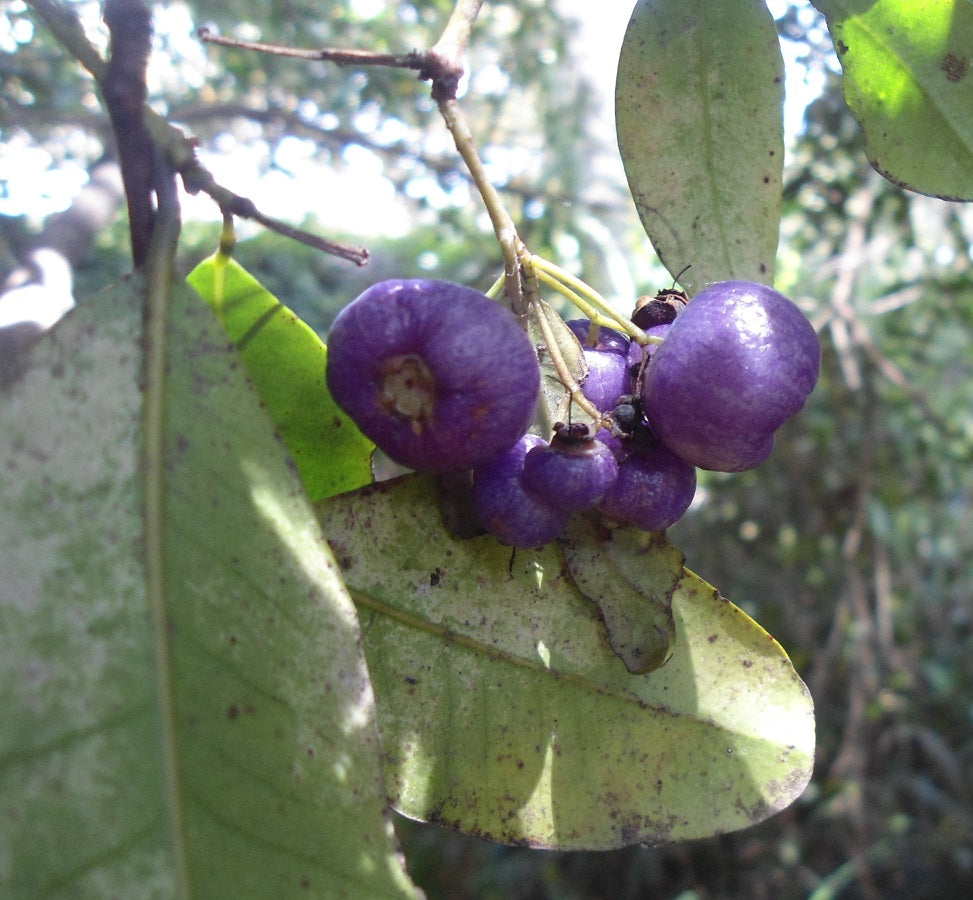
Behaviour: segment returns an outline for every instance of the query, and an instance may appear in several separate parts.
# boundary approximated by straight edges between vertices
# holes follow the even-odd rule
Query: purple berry
[[[820,346],[813,327],[794,303],[769,287],[752,282],[730,281],[711,285],[694,298],[673,323],[665,339],[646,367],[642,391],[644,409],[658,438],[680,457],[699,467],[721,471],[740,471],[755,467],[770,454],[775,429],[801,409],[816,382],[820,364]]]
[[[610,448],[602,441],[585,436],[579,438],[572,435],[569,428],[556,433],[550,444],[538,446],[529,451],[526,456],[521,481],[527,491],[551,505],[569,511],[585,509],[595,505],[611,487],[617,473],[618,465]]]
[[[582,385],[582,393],[600,411],[613,409],[617,397],[630,389],[629,379],[628,358],[631,341],[625,334],[606,327],[599,327],[597,340],[593,347],[588,345],[590,323],[589,319],[576,319],[566,323],[582,344],[585,361],[588,367],[588,373]]]
[[[582,385],[582,393],[600,411],[607,411],[613,409],[618,397],[630,390],[631,381],[627,356],[612,352],[584,349],[584,355],[588,368],[588,373]]]
[[[589,339],[591,332],[591,323],[589,319],[574,319],[566,322],[567,325],[577,337],[583,348],[618,353],[623,355],[627,353],[631,342],[628,336],[614,329],[600,325],[597,330],[597,338],[593,344]]]
[[[696,472],[694,467],[677,456],[662,444],[658,443],[650,449],[629,453],[619,465],[616,479],[597,508],[606,516],[622,524],[634,526],[647,531],[662,531],[678,521],[689,507],[696,491]]]
[[[330,330],[327,381],[334,399],[368,437],[394,461],[417,470],[437,472],[460,471],[486,463],[515,443],[528,430],[539,400],[540,377],[535,348],[510,311],[474,289],[448,282],[421,279],[384,281],[370,287],[339,313]]]
[[[650,343],[643,346],[632,340],[628,354],[628,362],[631,372],[634,368],[637,375],[635,367],[640,366],[645,356],[651,357],[658,349],[661,345],[657,343]],[[650,336],[664,339],[671,326],[668,324],[660,324],[649,327],[645,332]]]
[[[520,548],[533,548],[554,540],[566,527],[568,514],[528,493],[520,483],[525,457],[530,450],[545,443],[541,437],[527,433],[511,447],[491,462],[474,470],[472,499],[474,510],[482,525],[501,542]]]

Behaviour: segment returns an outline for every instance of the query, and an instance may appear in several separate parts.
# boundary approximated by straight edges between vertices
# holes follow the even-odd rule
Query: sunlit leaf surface
[[[753,0],[680,0],[638,0],[629,23],[619,59],[616,86],[616,118],[619,147],[635,204],[653,247],[674,277],[687,266],[692,266],[681,280],[693,294],[715,280],[744,279],[770,284],[773,280],[781,211],[783,66],[775,24],[764,3]]]
[[[597,607],[578,592],[555,545],[537,553],[513,552],[489,537],[454,542],[441,526],[431,479],[408,476],[320,503],[317,510],[359,609],[366,654],[376,693],[390,796],[402,813],[508,843],[563,849],[598,849],[687,839],[746,827],[787,806],[801,793],[811,774],[814,743],[813,703],[782,649],[771,636],[699,578],[684,570],[672,595],[675,638],[670,661],[648,675],[632,675],[610,645]]]
[[[922,193],[957,200],[973,200],[973,40],[973,5],[967,0],[878,0],[865,4],[848,0],[819,0],[814,4],[825,14],[843,72],[845,99],[863,128],[868,156],[874,168],[893,182]]]

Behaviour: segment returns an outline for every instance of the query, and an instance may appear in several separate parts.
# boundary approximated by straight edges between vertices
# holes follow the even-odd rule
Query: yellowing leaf
[[[295,462],[310,499],[316,500],[359,487],[372,481],[370,462],[374,446],[332,399],[325,380],[327,349],[318,336],[295,314],[266,290],[256,279],[229,257],[217,253],[197,266],[187,280],[211,306],[230,337],[234,341],[265,406]]]

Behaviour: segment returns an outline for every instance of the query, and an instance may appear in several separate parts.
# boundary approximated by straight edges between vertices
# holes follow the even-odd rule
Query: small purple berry
[[[588,373],[582,385],[582,393],[600,411],[608,411],[614,407],[618,397],[630,390],[631,380],[627,356],[607,351],[584,349],[584,355],[588,368]]]
[[[528,492],[550,504],[568,511],[586,509],[596,504],[611,486],[617,473],[618,465],[610,448],[602,441],[587,437],[579,439],[564,433],[556,433],[550,444],[538,446],[529,451],[525,459],[521,482]]]
[[[658,443],[649,449],[629,453],[619,465],[616,479],[598,507],[605,516],[618,522],[648,531],[662,531],[678,521],[689,507],[696,491],[696,472],[694,467],[677,456],[663,445]]]
[[[575,319],[566,323],[581,343],[588,372],[582,386],[583,395],[598,409],[604,411],[612,409],[618,396],[629,390],[628,354],[632,343],[627,336],[611,328],[599,327],[597,340],[592,346],[588,342],[590,331],[590,319]]]
[[[566,527],[568,514],[528,493],[520,483],[525,457],[530,450],[547,442],[534,434],[526,434],[511,447],[491,462],[475,470],[472,495],[473,508],[483,527],[503,543],[525,549],[540,546],[554,540]]]

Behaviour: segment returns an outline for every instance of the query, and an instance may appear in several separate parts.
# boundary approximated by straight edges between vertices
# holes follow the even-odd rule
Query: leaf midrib
[[[719,732],[753,740],[768,741],[766,736],[728,727],[707,716],[699,716],[661,704],[655,704],[624,691],[595,683],[579,675],[550,667],[517,654],[508,652],[420,616],[407,612],[361,592],[350,588],[350,592],[355,604],[403,625],[437,637],[444,641],[499,662],[524,670],[570,684],[594,694],[633,705],[642,710],[662,715],[688,719],[713,728]],[[779,746],[787,746],[783,741]]]

